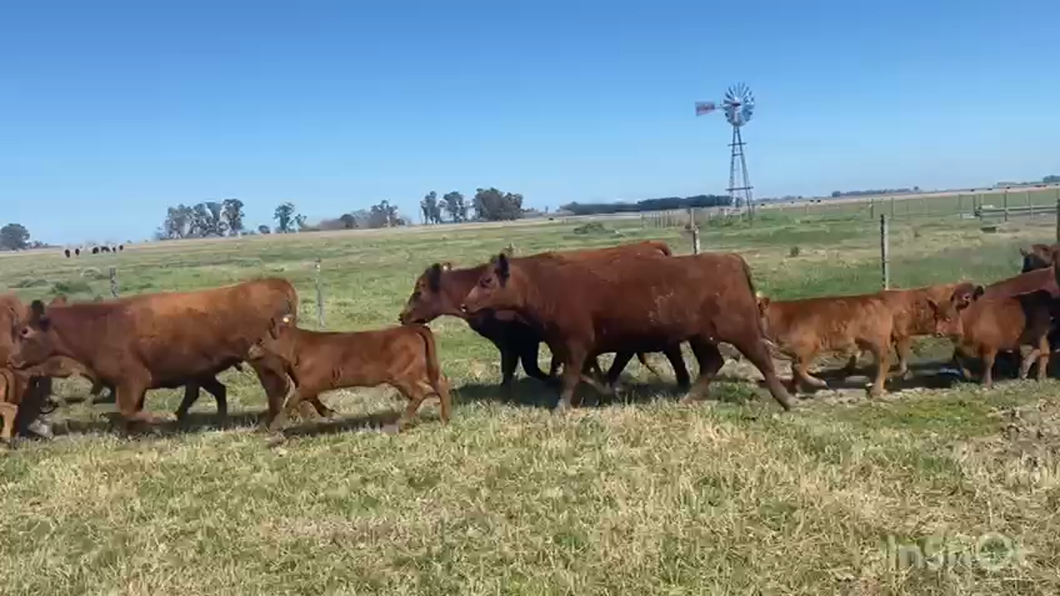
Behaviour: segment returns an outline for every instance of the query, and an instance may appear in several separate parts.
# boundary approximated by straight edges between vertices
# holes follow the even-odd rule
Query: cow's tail
[[[440,368],[435,338],[429,327],[425,325],[415,325],[414,328],[424,343],[425,349],[426,370],[429,383],[439,397],[441,409],[441,416],[444,422],[449,422],[451,406],[451,398],[448,381],[445,377]]]
[[[750,267],[748,263],[741,257],[739,257],[747,285],[754,303],[754,319],[758,335],[771,351],[775,351],[779,349],[777,345],[768,337],[762,323],[762,316],[758,308],[758,301],[759,295],[755,287]]]

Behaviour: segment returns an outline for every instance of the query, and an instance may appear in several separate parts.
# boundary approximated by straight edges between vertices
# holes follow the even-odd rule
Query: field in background
[[[560,419],[548,413],[556,395],[524,378],[510,402],[499,398],[497,352],[458,320],[433,322],[445,371],[455,388],[454,421],[443,428],[432,402],[408,432],[394,437],[366,428],[404,405],[391,389],[339,391],[322,397],[345,416],[339,423],[299,422],[285,446],[270,450],[252,425],[265,400],[251,373],[225,372],[235,425],[215,428],[213,398],[203,395],[190,425],[132,439],[123,438],[104,417],[114,406],[72,406],[61,415],[70,432],[50,443],[28,442],[0,457],[0,561],[7,593],[416,593],[428,594],[675,593],[1056,593],[1060,586],[1060,530],[1055,513],[1060,502],[1060,383],[1009,382],[988,393],[971,384],[936,390],[909,389],[873,403],[853,393],[806,398],[788,415],[746,381],[718,382],[714,402],[678,406],[669,365],[654,357],[668,377],[661,381],[631,362],[619,402],[598,407],[591,391],[581,391],[582,407]],[[575,234],[582,221],[307,235],[135,245],[121,254],[69,258],[42,252],[0,259],[0,284],[28,300],[63,292],[77,301],[109,296],[108,269],[115,266],[121,294],[210,287],[268,274],[286,277],[299,289],[303,324],[315,327],[314,262],[319,258],[328,329],[366,329],[394,323],[418,273],[437,260],[472,266],[512,243],[517,253],[664,239],[679,253],[690,252],[691,238],[679,228],[643,227],[638,219],[600,219],[604,232]],[[704,223],[703,249],[738,251],[749,261],[759,290],[778,299],[874,291],[880,287],[878,222],[862,213],[807,212],[764,209],[754,226],[731,220]],[[962,278],[990,282],[1019,272],[1018,246],[1054,240],[1054,218],[1016,219],[992,234],[954,212],[894,219],[891,230],[891,287],[909,287]],[[919,347],[916,386],[936,385],[930,364],[946,347],[927,340]],[[176,391],[149,393],[146,408],[172,411],[180,399]],[[64,395],[87,395],[86,382],[59,383]]]

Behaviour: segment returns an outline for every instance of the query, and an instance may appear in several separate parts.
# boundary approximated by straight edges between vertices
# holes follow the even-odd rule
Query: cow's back
[[[889,338],[893,324],[891,311],[882,296],[870,294],[861,295],[825,297],[786,301],[774,301],[769,303],[766,309],[766,335],[784,349],[801,345],[812,346],[819,349],[844,349],[853,341],[876,338],[885,335]]]
[[[1050,267],[1042,269],[1038,269],[996,282],[985,287],[984,298],[1009,296],[1040,290],[1047,290],[1055,298],[1060,297],[1060,292],[1055,277],[1054,268]]]
[[[213,374],[242,359],[251,343],[266,333],[271,320],[297,311],[297,295],[290,283],[281,279],[267,278],[202,291],[147,294],[101,304],[75,305],[55,308],[81,309],[87,314],[91,308],[107,308],[104,325],[96,326],[95,350],[91,346],[92,338],[80,338],[83,353],[90,353],[87,357],[77,359],[108,377],[114,377],[127,362],[137,362],[150,372],[154,386],[185,382],[187,378],[206,373]]]

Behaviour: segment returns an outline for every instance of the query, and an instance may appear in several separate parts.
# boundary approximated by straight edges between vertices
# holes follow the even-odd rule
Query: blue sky
[[[455,1],[451,2],[85,1],[20,2],[0,2],[0,219],[25,223],[35,238],[56,242],[146,239],[162,221],[168,205],[234,197],[244,200],[248,224],[270,223],[274,206],[289,199],[312,220],[390,200],[418,219],[418,201],[428,190],[472,192],[488,185],[523,194],[529,206],[716,192],[728,185],[728,129],[720,113],[695,118],[694,101],[720,98],[729,84],[746,81],[758,98],[755,119],[745,128],[750,173],[758,196],[828,193],[832,190],[920,185],[925,188],[981,185],[1060,173],[1060,83],[1055,28],[1060,19],[1060,2],[791,2]]]

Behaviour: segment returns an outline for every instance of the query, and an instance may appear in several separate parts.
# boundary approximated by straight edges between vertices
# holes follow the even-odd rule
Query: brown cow
[[[834,351],[852,355],[851,361],[856,363],[856,356],[862,350],[870,350],[877,365],[876,377],[870,392],[873,397],[882,396],[890,362],[890,349],[895,318],[886,299],[880,294],[859,295],[813,298],[788,301],[772,301],[767,297],[758,298],[758,306],[766,336],[776,344],[780,351],[793,357],[792,367],[791,391],[795,390],[799,383],[814,388],[827,388],[827,382],[810,374],[808,370],[814,359],[822,351]]]
[[[298,302],[297,294],[290,282],[277,278],[265,278],[208,290],[147,294],[130,299],[46,307],[39,301],[32,302],[28,324],[22,327],[16,353],[7,360],[16,368],[29,368],[57,355],[72,358],[115,389],[118,408],[127,422],[156,422],[157,417],[141,409],[145,393],[148,389],[178,386],[192,380],[205,386],[218,373],[243,360],[250,345],[265,333],[272,318],[294,310]],[[268,360],[260,360],[252,365],[267,394],[269,407],[266,422],[277,416],[286,386],[286,379],[281,364]]]
[[[563,261],[544,259],[509,259],[504,253],[493,258],[480,279],[465,299],[464,308],[471,314],[487,309],[513,310],[539,327],[551,350],[563,360],[562,390],[556,411],[568,409],[577,383],[584,378],[583,367],[588,358],[598,353],[658,351],[688,340],[699,364],[700,375],[684,402],[705,395],[711,381],[724,362],[716,343],[725,342],[734,346],[761,371],[771,394],[786,410],[791,408],[789,395],[775,374],[758,314],[749,267],[741,257],[733,253],[708,253],[696,255],[664,258],[630,255],[583,261]]]
[[[425,398],[435,394],[440,400],[442,421],[449,423],[451,403],[448,381],[440,370],[434,337],[429,328],[423,325],[411,324],[370,331],[350,332],[319,332],[296,328],[291,315],[284,315],[273,321],[267,333],[249,348],[247,358],[252,363],[262,358],[275,358],[284,364],[286,372],[293,381],[284,409],[273,421],[269,428],[275,429],[287,411],[297,406],[302,397],[315,397],[325,391],[353,387],[372,387],[386,383],[400,391],[409,402],[397,425],[400,431],[415,414]]]
[[[447,315],[463,318],[473,330],[490,340],[501,351],[502,387],[508,390],[520,359],[528,376],[545,382],[556,374],[560,361],[554,354],[548,376],[538,368],[537,359],[541,333],[513,312],[501,310],[484,312],[468,315],[460,309],[461,303],[485,270],[485,265],[464,269],[453,269],[449,263],[430,266],[416,281],[413,290],[399,318],[401,324],[418,323],[426,324],[440,316]],[[586,249],[540,253],[521,258],[528,259],[576,260],[606,258],[621,254],[637,254],[663,256],[671,256],[672,252],[666,243],[659,241],[646,241],[599,249]],[[673,366],[679,386],[688,389],[689,377],[679,345],[666,347],[663,351]],[[608,385],[613,384],[633,354],[618,354],[607,374]],[[641,363],[655,374],[660,375],[648,362],[642,352],[636,354]],[[595,357],[588,364],[599,372],[599,366]]]
[[[1050,346],[1047,338],[1051,323],[1054,299],[1047,289],[1006,296],[988,296],[984,287],[962,284],[946,302],[932,304],[935,314],[936,336],[952,338],[959,355],[982,358],[984,371],[981,383],[989,389],[993,385],[992,370],[998,350],[1018,351],[1025,345],[1032,348],[1020,365],[1019,378],[1026,378],[1030,366],[1038,359],[1037,380],[1045,379],[1050,352]],[[962,372],[968,379],[972,376],[961,363]]]

